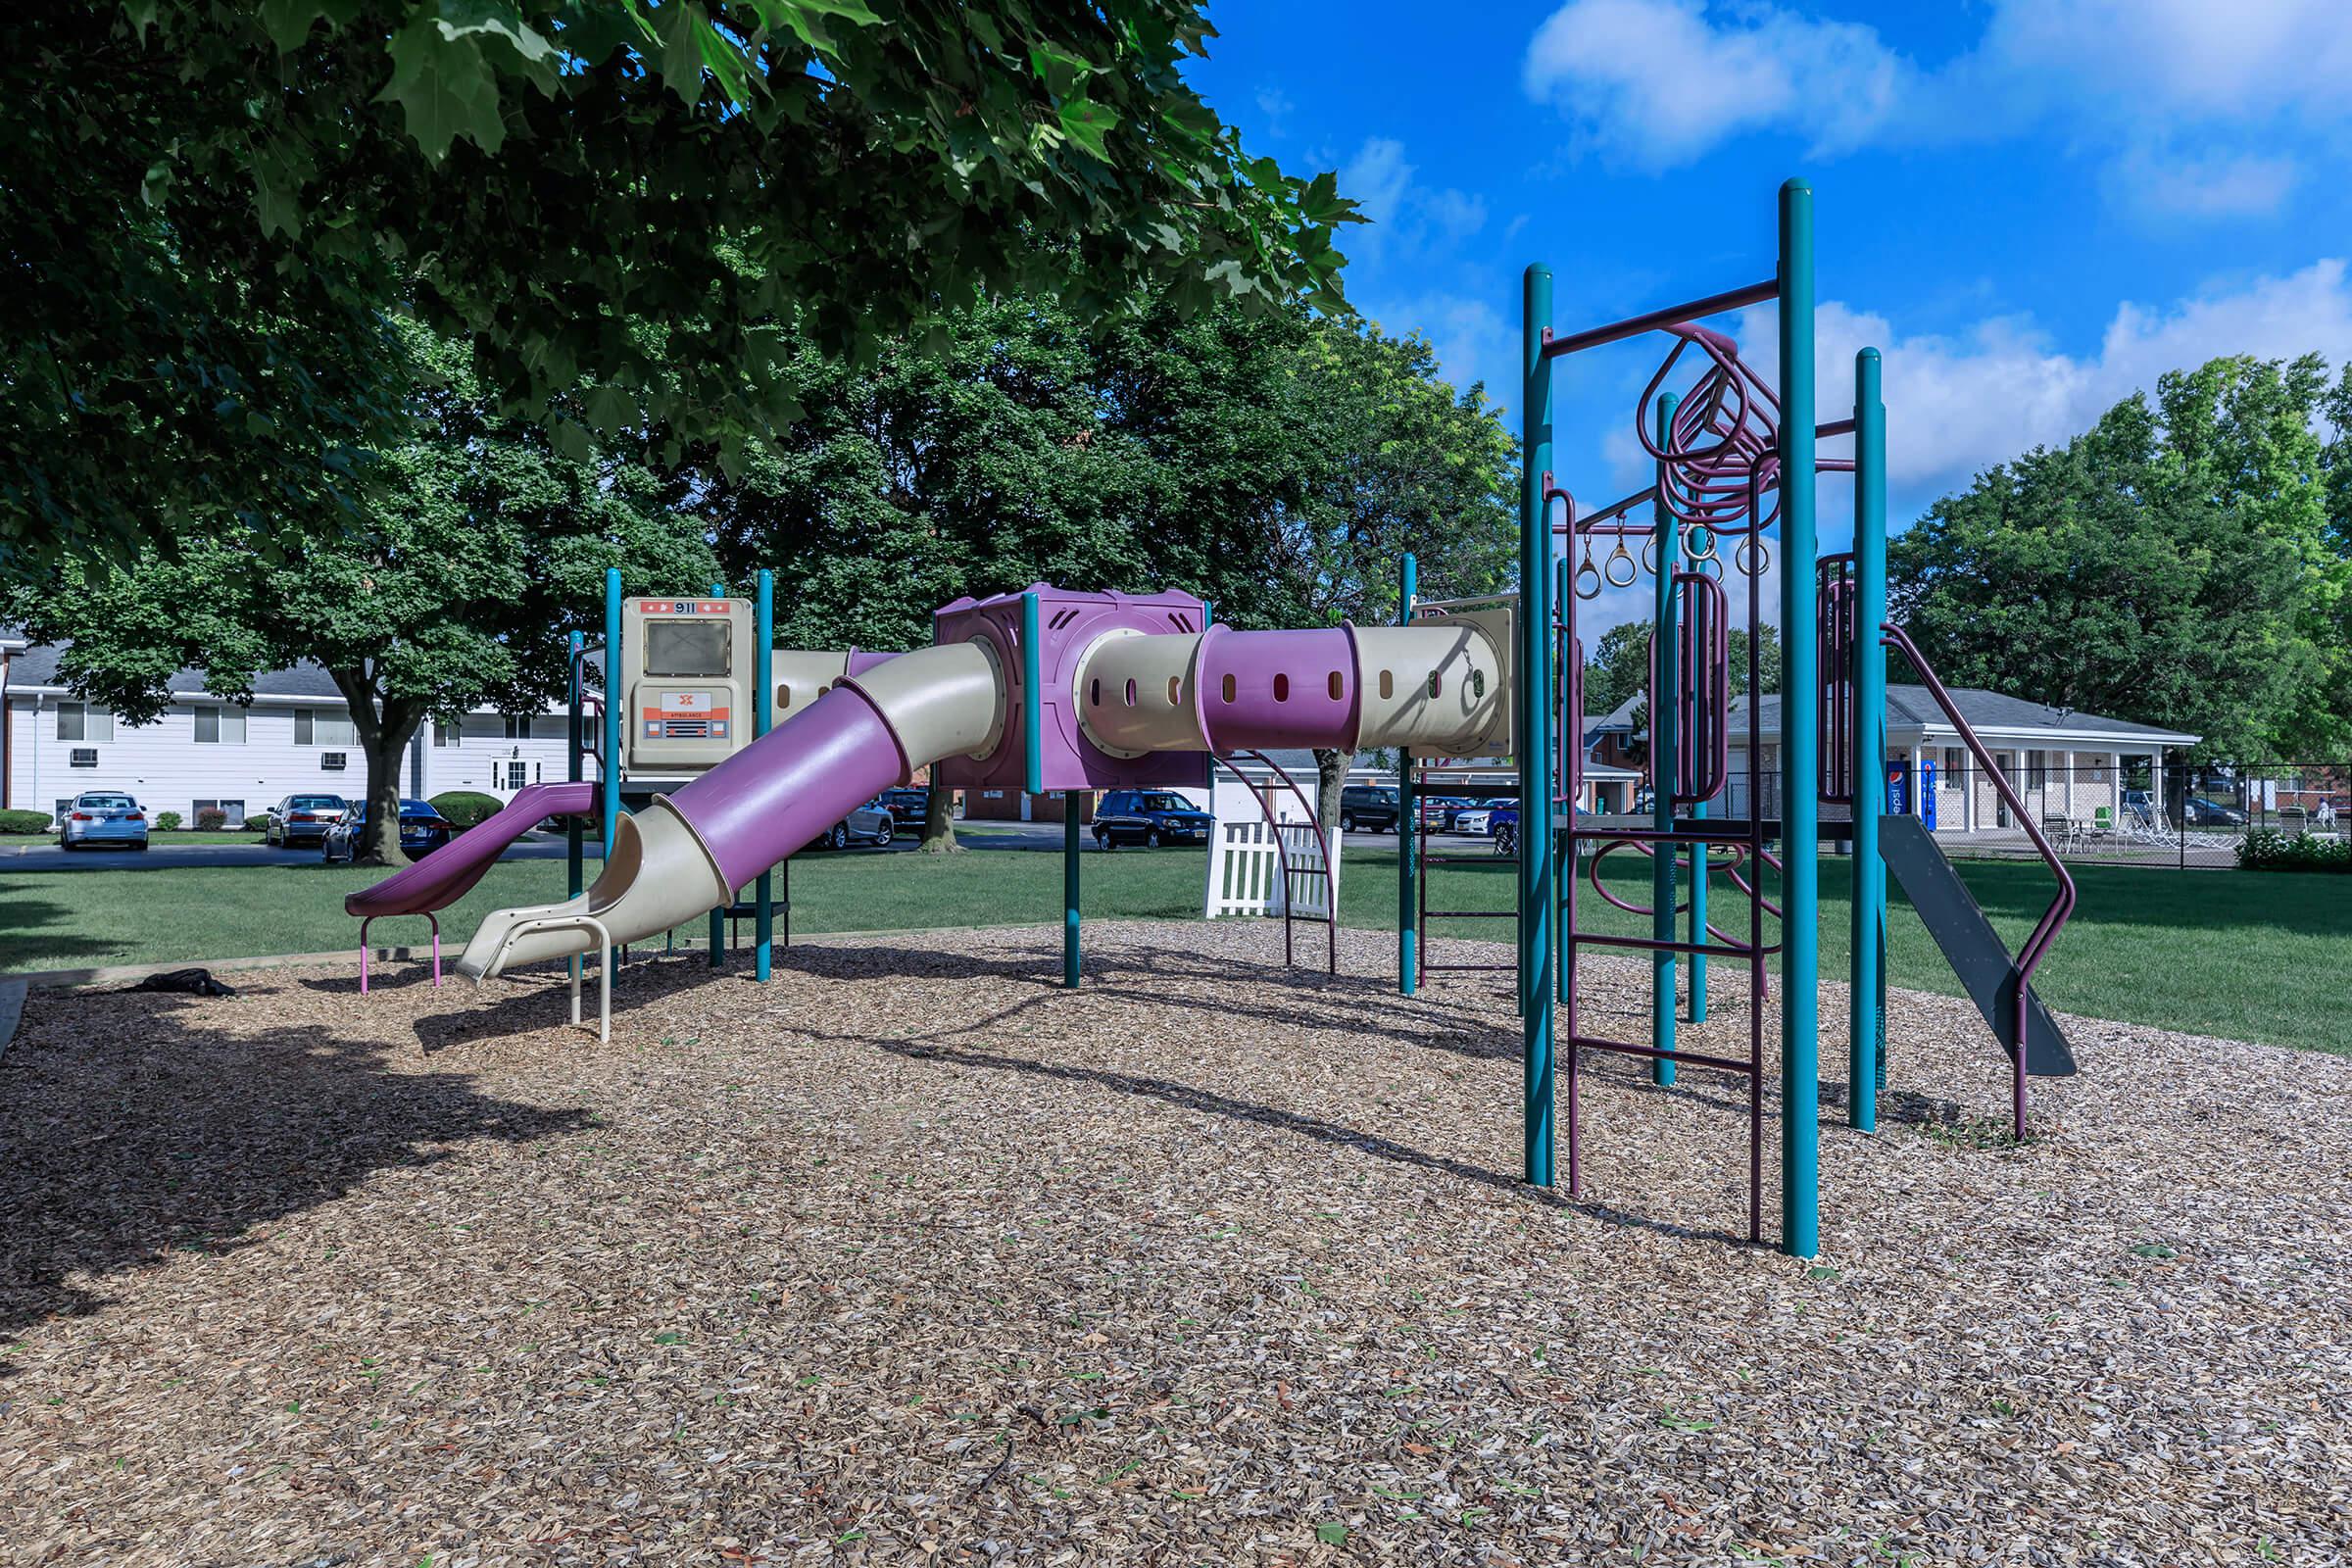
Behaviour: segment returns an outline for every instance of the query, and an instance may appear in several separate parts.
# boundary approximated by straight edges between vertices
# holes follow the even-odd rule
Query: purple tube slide
[[[907,766],[895,738],[870,701],[854,687],[842,686],[666,799],[713,858],[726,884],[737,889],[817,838],[852,809],[906,776]]]
[[[505,808],[421,860],[345,898],[347,914],[360,917],[423,913],[445,907],[468,892],[515,840],[546,817],[589,813],[595,811],[597,784],[583,781],[535,784],[522,788]]]

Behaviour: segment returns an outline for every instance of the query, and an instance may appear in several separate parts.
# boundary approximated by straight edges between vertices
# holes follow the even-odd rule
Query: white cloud
[[[1982,53],[2011,76],[2044,75],[2101,94],[2117,109],[2136,117],[2266,118],[2282,108],[2341,119],[2347,108],[2342,96],[2352,88],[2352,40],[2339,0],[1998,0]]]
[[[1601,148],[1639,166],[1661,169],[1687,164],[1736,133],[1764,128],[1794,130],[1825,151],[1849,149],[1883,126],[1920,87],[1918,68],[1886,46],[1875,29],[1863,24],[1810,20],[1771,6],[1746,7],[1718,23],[1699,0],[1570,0],[1541,25],[1529,47],[1523,77],[1530,95],[1555,102]]]
[[[1384,226],[1394,224],[1399,216],[1417,168],[1405,161],[1403,144],[1395,138],[1373,137],[1339,171],[1340,191],[1357,202],[1369,222]]]
[[[1265,119],[1269,134],[1279,135],[1283,133],[1286,121],[1296,108],[1294,100],[1278,86],[1268,85],[1259,87],[1254,95],[1255,104]]]
[[[2196,219],[2258,219],[2278,213],[2300,179],[2300,168],[2292,158],[2250,154],[2183,155],[2168,145],[2138,148],[2117,160],[2108,172],[2111,192],[2120,205],[2134,206],[2149,214]]]
[[[1527,92],[1558,106],[1588,145],[1634,166],[1662,171],[1693,162],[1724,141],[1753,131],[1801,136],[1820,157],[1878,141],[1951,141],[2055,126],[2112,161],[2110,183],[2126,206],[2176,215],[2233,218],[2273,212],[2293,186],[2296,169],[2276,151],[2278,134],[2337,124],[2352,117],[2352,30],[2337,0],[1995,0],[1984,36],[1967,52],[1930,68],[1901,55],[1868,24],[1821,20],[1767,3],[1710,4],[1705,0],[1567,0],[1533,34],[1523,68]],[[2202,145],[2189,155],[2157,155],[2186,124],[2203,127]]]
[[[2094,355],[2077,356],[2060,351],[2031,321],[2011,317],[1985,320],[1964,334],[1901,336],[1885,317],[1830,301],[1816,311],[1818,418],[1828,421],[1850,415],[1854,354],[1867,345],[1885,353],[1884,395],[1888,412],[1888,480],[1897,488],[1944,488],[2037,445],[2059,445],[2089,427],[2109,408],[2135,390],[2151,390],[2160,375],[2230,354],[2283,359],[2316,350],[2337,365],[2352,361],[2352,274],[2343,259],[2330,258],[2284,277],[2265,277],[2233,290],[2214,289],[2162,310],[2129,302],[2119,306]],[[1743,312],[1736,333],[1745,354],[1765,375],[1777,380],[1777,331],[1771,307]]]
[[[1440,292],[1397,300],[1373,315],[1384,329],[1396,334],[1417,333],[1427,338],[1446,378],[1461,390],[1481,380],[1491,401],[1514,407],[1518,400],[1517,347],[1519,339],[1517,323],[1504,318],[1489,300],[1473,296]]]

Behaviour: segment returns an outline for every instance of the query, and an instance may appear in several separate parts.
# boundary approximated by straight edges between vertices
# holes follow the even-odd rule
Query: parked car
[[[143,808],[127,793],[93,791],[78,795],[64,813],[59,822],[59,849],[117,848],[143,852],[149,848],[149,824]]]
[[[1515,804],[1507,801],[1474,803],[1456,814],[1453,831],[1470,836],[1492,836],[1495,815],[1502,812],[1515,821],[1517,808]]]
[[[896,826],[921,828],[928,809],[929,792],[927,788],[905,787],[886,791],[878,798],[879,807],[889,812]]]
[[[2247,811],[2233,806],[2204,798],[2190,797],[2184,803],[2184,816],[2187,824],[2194,826],[2245,826],[2249,819]]]
[[[2146,789],[2127,788],[2123,794],[2123,815],[2127,819],[2148,828],[2155,827],[2157,808],[2152,792]]]
[[[1480,803],[1468,798],[1449,796],[1428,796],[1418,802],[1421,822],[1425,827],[1442,832],[1457,832],[1457,820],[1464,812],[1477,808]]]
[[[306,844],[323,845],[330,828],[344,821],[351,805],[340,796],[325,794],[295,794],[281,799],[263,812],[264,842],[269,847],[294,849]]]
[[[429,802],[405,798],[400,801],[400,841],[403,854],[417,858],[447,845],[457,830]],[[352,802],[327,828],[321,840],[322,860],[329,863],[354,860],[357,839],[363,835],[367,814],[365,802]]]
[[[1343,788],[1341,803],[1341,825],[1344,831],[1383,832],[1396,830],[1401,814],[1400,801],[1396,790],[1380,786],[1353,785]]]
[[[1213,826],[1213,816],[1183,796],[1170,791],[1115,790],[1104,793],[1096,809],[1093,830],[1099,848],[1109,850],[1123,843],[1159,847],[1166,844],[1204,843]]]
[[[842,851],[854,844],[868,844],[878,847],[887,846],[894,841],[896,824],[892,811],[883,806],[883,797],[877,797],[853,810],[819,837],[811,847]]]

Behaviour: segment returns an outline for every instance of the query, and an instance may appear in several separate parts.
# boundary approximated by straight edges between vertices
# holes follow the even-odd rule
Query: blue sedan
[[[400,838],[403,854],[418,858],[446,845],[457,830],[429,802],[405,798],[400,801]],[[350,861],[356,858],[356,840],[363,833],[366,816],[366,802],[354,801],[341,819],[329,826],[322,841],[322,858],[325,862]]]

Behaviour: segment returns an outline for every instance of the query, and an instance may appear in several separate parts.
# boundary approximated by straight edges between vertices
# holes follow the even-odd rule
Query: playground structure
[[[2065,1043],[2029,982],[2073,906],[2072,881],[1916,648],[1885,615],[1885,425],[1876,350],[1858,355],[1853,416],[1815,423],[1811,191],[1795,180],[1781,190],[1779,265],[1772,279],[1565,336],[1553,334],[1550,273],[1531,266],[1525,287],[1520,593],[1424,602],[1406,557],[1396,625],[1244,632],[1216,623],[1193,595],[1079,593],[1048,585],[940,608],[930,647],[895,655],[772,649],[772,576],[760,573],[758,601],[623,599],[616,572],[607,580],[600,780],[588,793],[583,647],[574,637],[572,781],[529,793],[436,856],[348,901],[362,920],[438,910],[472,886],[512,839],[547,815],[572,816],[569,897],[488,915],[458,963],[474,980],[565,957],[577,1023],[585,959],[599,959],[604,1023],[617,951],[707,913],[717,966],[729,916],[757,920],[757,975],[769,976],[777,869],[857,805],[929,767],[933,786],[1065,793],[1064,984],[1078,984],[1078,790],[1207,785],[1218,760],[1282,748],[1399,752],[1399,988],[1409,994],[1449,965],[1430,961],[1425,846],[1416,831],[1418,775],[1434,760],[1508,755],[1518,769],[1516,979],[1524,1051],[1524,1180],[1552,1185],[1559,1057],[1565,1054],[1568,1190],[1584,1190],[1578,1090],[1587,1050],[1644,1057],[1661,1086],[1686,1067],[1743,1080],[1749,1114],[1747,1237],[1761,1241],[1768,958],[1780,956],[1781,1250],[1804,1257],[1818,1250],[1818,851],[1823,835],[1850,838],[1854,880],[1848,1121],[1871,1132],[1885,1072],[1885,868],[1893,867],[2011,1059],[2016,1132],[2026,1133],[2026,1076],[2074,1070]],[[2058,875],[2059,896],[2012,958],[1929,836],[1885,810],[1885,647],[1909,658]],[[1583,725],[1579,605],[1646,573],[1653,579],[1648,816],[1578,818]],[[1654,467],[1649,485],[1590,512],[1554,482],[1550,377],[1555,360],[1655,333],[1670,345],[1636,405],[1636,431]],[[1777,554],[1783,666],[1777,785],[1767,790],[1760,702],[1747,703],[1745,814],[1726,815],[1732,712],[1729,636],[1743,607],[1749,693],[1757,692],[1762,581]],[[1577,962],[1591,949],[1648,953],[1652,994],[1647,1044],[1587,1032]],[[1745,1055],[1703,1054],[1678,1046],[1677,968],[1688,958],[1690,1020],[1706,1019],[1708,957],[1747,966]],[[1708,317],[1775,301],[1783,385],[1768,386]],[[1285,891],[1286,957],[1294,903],[1336,922],[1336,877],[1327,853],[1297,864],[1268,808]],[[1820,471],[1851,471],[1856,494],[1854,550],[1819,557],[1814,490]],[[1602,886],[1602,860],[1625,852],[1650,859],[1653,903],[1633,905]],[[1646,937],[1596,931],[1579,916],[1584,880],[1597,899],[1651,920]],[[603,874],[583,889],[578,817],[595,806],[606,841]],[[1744,921],[1709,906],[1715,876],[1745,901]],[[1325,879],[1322,902],[1295,897],[1299,876]],[[1851,457],[1822,457],[1818,442],[1851,437]],[[1303,793],[1312,845],[1329,844]]]

